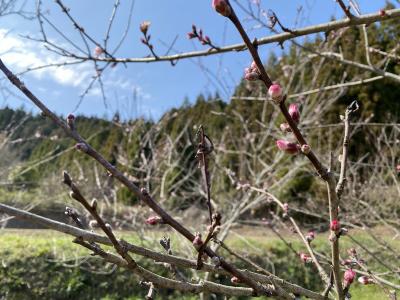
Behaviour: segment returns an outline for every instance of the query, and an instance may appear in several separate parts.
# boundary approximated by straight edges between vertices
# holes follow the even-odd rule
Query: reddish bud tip
[[[231,15],[232,11],[230,5],[227,0],[213,0],[212,3],[213,8],[220,14],[226,17],[228,17]]]
[[[193,32],[189,32],[187,35],[188,39],[192,39],[196,37],[196,36]]]
[[[239,278],[235,276],[231,278],[231,282],[235,284],[237,284],[241,282]]]
[[[379,11],[380,16],[382,17],[386,16],[386,11],[382,9]]]
[[[330,228],[331,230],[336,232],[340,230],[340,223],[339,221],[335,219],[336,220],[332,220],[330,224]]]
[[[147,218],[145,222],[146,224],[154,226],[155,225],[163,223],[161,222],[163,221],[161,217],[157,216],[149,216],[151,217]]]
[[[370,284],[374,284],[375,283],[373,279],[367,276],[362,276],[358,278],[358,282],[360,282],[362,284],[366,285]]]
[[[304,253],[300,253],[300,258],[304,263],[308,263],[312,262],[312,259],[310,255]]]
[[[313,231],[309,231],[306,236],[306,240],[309,242],[313,241],[315,238],[315,232]]]
[[[291,103],[289,107],[289,113],[295,123],[298,124],[300,120],[300,114],[298,105],[294,103]]]
[[[285,140],[277,140],[276,144],[280,150],[285,152],[289,154],[297,154],[299,151],[300,146],[295,143],[292,143]]]
[[[67,117],[67,120],[75,120],[75,116],[73,114],[69,114]]]
[[[75,146],[76,149],[86,153],[86,151],[87,153],[89,149],[88,147],[85,143],[77,143]]]

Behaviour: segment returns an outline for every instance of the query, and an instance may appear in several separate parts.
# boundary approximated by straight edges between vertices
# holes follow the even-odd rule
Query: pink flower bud
[[[196,249],[199,249],[203,244],[203,242],[201,238],[201,234],[200,233],[196,233],[195,237],[192,243]]]
[[[213,0],[212,3],[213,8],[220,14],[226,17],[228,17],[231,15],[232,11],[230,5],[227,0]]]
[[[304,263],[308,263],[312,262],[312,259],[310,255],[304,253],[300,253],[300,258]]]
[[[244,78],[249,81],[255,81],[259,79],[259,74],[256,72],[246,72]]]
[[[387,16],[386,15],[386,11],[384,9],[380,9],[379,13],[381,17]]]
[[[143,21],[140,25],[140,30],[145,36],[151,24],[151,22],[147,21]]]
[[[239,278],[235,276],[231,278],[231,282],[235,284],[237,284],[241,282]]]
[[[311,147],[307,144],[305,144],[301,146],[301,152],[307,155],[308,154],[311,152]]]
[[[396,166],[396,170],[399,174],[400,173],[400,164]]]
[[[145,222],[146,224],[154,226],[155,225],[163,223],[161,222],[163,221],[161,217],[157,216],[149,216],[151,217],[147,218]]]
[[[283,93],[282,89],[280,85],[275,83],[276,84],[272,84],[269,88],[268,93],[271,98],[274,102],[279,103],[282,99],[282,93]]]
[[[351,284],[354,280],[356,275],[355,271],[354,271],[351,269],[347,269],[344,274],[344,283],[345,287],[347,287],[351,285]]]
[[[315,232],[313,231],[309,231],[306,236],[305,239],[306,237],[306,239],[309,243],[315,239]]]
[[[331,221],[330,225],[330,229],[333,231],[335,231],[335,232],[340,230],[340,222],[337,220],[335,219]]]
[[[299,109],[297,104],[293,103],[289,105],[289,110],[288,110],[290,115],[295,123],[298,124],[300,120],[300,114]]]
[[[77,143],[75,146],[76,149],[81,151],[87,153],[89,149],[87,145],[84,143]]]
[[[373,284],[375,283],[373,279],[367,276],[362,276],[358,278],[358,282],[364,285]]]
[[[259,70],[256,63],[255,62],[254,60],[251,64],[250,69],[251,69],[256,72],[259,72]]]
[[[280,150],[285,152],[289,154],[297,154],[299,151],[300,146],[295,143],[292,143],[285,140],[277,140],[276,144]]]
[[[101,55],[104,51],[101,47],[97,46],[96,46],[94,50],[94,55],[97,57]]]

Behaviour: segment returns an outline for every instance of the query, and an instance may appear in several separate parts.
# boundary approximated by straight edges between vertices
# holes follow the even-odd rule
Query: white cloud
[[[0,28],[0,54],[2,59],[8,66],[12,67],[15,73],[27,71],[27,69],[52,64],[63,63],[66,59],[48,51],[40,43],[32,41],[16,35],[3,28]],[[39,79],[50,78],[56,82],[64,86],[81,87],[88,84],[87,80],[93,75],[94,71],[92,67],[87,64],[77,64],[79,65],[67,66],[48,67],[32,71],[29,74]]]
[[[32,68],[61,63],[72,60],[58,55],[47,50],[41,43],[30,40],[20,36],[4,28],[0,28],[0,56],[4,63],[12,69],[14,73],[20,73]],[[49,79],[60,85],[67,87],[78,88],[80,93],[86,90],[96,72],[95,71],[92,63],[88,62],[67,66],[58,66],[42,68],[28,72],[29,76],[42,80]],[[140,99],[147,100],[151,99],[151,95],[147,93],[130,78],[122,75],[117,68],[110,68],[102,74],[102,81],[104,84],[106,92],[116,90],[124,94],[132,95],[132,91],[136,90],[137,95]],[[88,91],[88,96],[97,98],[102,96],[100,85],[96,84]],[[47,87],[48,92],[53,89]]]

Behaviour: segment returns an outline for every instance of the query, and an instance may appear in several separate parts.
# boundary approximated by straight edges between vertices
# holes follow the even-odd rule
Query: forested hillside
[[[181,107],[168,111],[159,121],[141,120],[121,121],[117,114],[110,120],[77,116],[76,125],[80,133],[111,162],[130,175],[132,180],[140,186],[144,186],[164,201],[169,208],[184,209],[194,205],[204,205],[205,197],[202,193],[201,175],[195,158],[197,143],[196,132],[199,125],[203,125],[215,148],[211,161],[212,189],[213,199],[222,209],[241,199],[247,192],[239,186],[248,183],[271,187],[274,193],[288,202],[306,203],[311,195],[323,197],[323,192],[311,169],[301,163],[302,158],[283,157],[276,151],[275,142],[282,134],[279,129],[282,119],[277,116],[276,109],[271,103],[261,100],[242,100],[266,94],[260,82],[252,83],[243,81],[237,87],[232,100],[227,103],[215,95],[200,95],[193,104],[186,103]],[[301,47],[285,43],[286,55],[279,58],[271,54],[266,63],[268,73],[288,88],[289,102],[299,104],[302,112],[300,129],[304,130],[315,150],[322,154],[331,151],[336,154],[340,146],[343,128],[334,124],[339,124],[339,116],[350,102],[357,99],[362,106],[353,121],[357,123],[350,148],[350,161],[361,163],[356,167],[362,169],[360,181],[367,182],[371,177],[371,172],[384,179],[380,185],[390,197],[385,200],[393,205],[389,186],[393,186],[393,176],[399,153],[389,149],[390,144],[377,146],[376,140],[397,134],[390,125],[385,127],[381,124],[399,123],[400,115],[400,89],[398,84],[389,78],[379,78],[371,82],[291,97],[290,95],[344,82],[355,81],[368,77],[365,70],[350,66],[344,66],[331,59],[316,56],[302,48],[315,49],[323,53],[324,49],[333,49],[347,59],[366,62],[365,49],[360,29],[354,28],[329,33],[304,43]],[[136,204],[136,199],[124,188],[110,178],[87,157],[76,152],[72,141],[50,121],[39,115],[32,115],[22,110],[0,109],[1,179],[0,197],[6,202],[20,201],[24,203],[40,200],[38,206],[49,207],[55,195],[64,195],[62,187],[56,188],[62,170],[66,169],[83,183],[93,197],[130,206]],[[395,20],[368,27],[370,47],[385,50],[395,48],[400,32],[400,25]],[[400,73],[400,61],[398,55],[383,61],[380,53],[370,52],[371,64],[386,64],[386,70],[396,73]],[[371,170],[367,165],[380,159],[382,168]],[[286,184],[273,185],[283,178]],[[255,215],[260,207],[256,206],[251,212]],[[275,169],[277,158],[280,165],[279,170]],[[29,191],[29,198],[23,195]],[[362,185],[353,189],[362,189]]]

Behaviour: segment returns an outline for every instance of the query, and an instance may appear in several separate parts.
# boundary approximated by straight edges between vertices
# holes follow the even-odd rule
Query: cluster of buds
[[[254,61],[253,61],[249,67],[245,69],[245,73],[244,78],[249,81],[255,81],[260,79],[260,77],[261,73],[260,73],[259,69]]]
[[[308,243],[311,243],[315,238],[315,232],[311,230],[312,231],[309,231],[305,237]]]
[[[147,218],[145,222],[146,224],[154,226],[154,225],[161,224],[163,223],[163,219],[161,217],[157,216],[151,216]]]
[[[220,14],[223,16],[227,17],[231,16],[232,12],[232,9],[230,5],[228,0],[213,0],[212,3],[213,8]]]
[[[286,140],[277,140],[276,142],[278,149],[292,155],[298,154],[301,148],[300,145]]]
[[[192,25],[192,31],[187,34],[188,39],[192,39],[197,38],[202,45],[208,45],[212,48],[217,49],[217,47],[213,45],[209,36],[205,35],[203,35],[203,31],[200,29],[198,32],[195,25]]]
[[[151,22],[147,21],[145,21],[140,24],[140,30],[142,33],[144,37],[142,39],[141,37],[141,42],[145,45],[151,50],[153,49],[153,45],[151,44],[150,43],[151,36],[152,35],[148,34],[148,30],[151,24]]]
[[[352,269],[347,269],[344,274],[344,287],[347,288],[352,284],[355,278],[356,274]]]
[[[94,50],[93,53],[94,51],[94,56],[97,57],[98,57],[104,53],[104,49],[97,45]]]
[[[362,276],[358,278],[358,282],[364,285],[373,284],[376,282],[371,278],[367,276]]]
[[[311,263],[312,261],[312,259],[310,255],[304,253],[300,253],[299,255],[302,262],[303,261],[305,263]]]
[[[269,97],[276,103],[279,104],[283,99],[283,92],[282,88],[278,83],[274,83],[269,87],[268,92]]]
[[[197,232],[195,235],[195,238],[194,238],[192,243],[194,247],[198,250],[200,249],[200,248],[203,244],[202,238],[201,237],[201,233]]]

